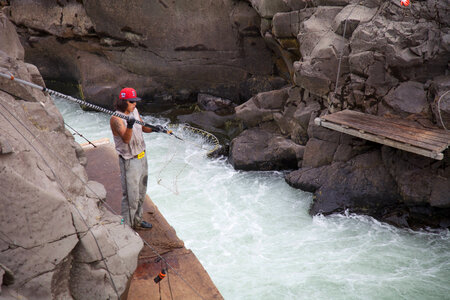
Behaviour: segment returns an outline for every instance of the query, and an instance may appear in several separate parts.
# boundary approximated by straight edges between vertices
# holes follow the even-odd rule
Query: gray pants
[[[142,220],[142,207],[146,194],[147,188],[148,168],[146,156],[140,159],[135,158],[126,160],[119,156],[119,162],[121,174],[122,195],[121,212],[124,222],[133,227],[139,225]]]

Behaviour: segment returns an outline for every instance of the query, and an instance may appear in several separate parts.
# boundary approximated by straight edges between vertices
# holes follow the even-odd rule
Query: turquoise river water
[[[280,172],[249,172],[235,171],[225,158],[209,159],[205,156],[207,146],[199,147],[203,140],[197,136],[175,131],[188,141],[183,142],[164,134],[156,133],[145,135],[149,166],[149,181],[148,194],[188,248],[192,250],[201,262],[225,299],[437,299],[450,299],[450,231],[417,232],[397,228],[377,221],[370,217],[350,214],[312,217],[307,213],[313,195],[287,186]],[[63,115],[66,123],[91,140],[107,137],[112,140],[108,115],[94,112],[82,112],[77,105],[56,99],[56,103]],[[144,116],[144,121],[165,125],[167,120]],[[76,141],[85,142],[76,136]]]

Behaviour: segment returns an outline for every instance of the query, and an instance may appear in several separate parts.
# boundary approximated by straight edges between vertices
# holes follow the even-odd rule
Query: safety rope
[[[337,92],[339,79],[340,75],[342,58],[344,52],[345,46],[341,51],[339,59],[338,64],[337,74],[335,87],[334,94],[338,93]],[[355,4],[347,16],[345,20],[344,25],[343,34],[342,36],[345,40],[345,36],[348,19],[352,13],[355,8],[360,4],[358,3],[359,4]]]
[[[445,130],[448,131],[448,130],[445,125],[442,118],[440,110],[440,102],[443,97],[444,96],[448,93],[450,92],[450,90],[446,92],[440,96],[437,102],[438,114],[442,125]]]
[[[170,281],[170,274],[171,273],[167,272],[167,277],[169,289],[171,295],[171,299],[173,300],[173,296],[172,289]],[[167,264],[166,265],[167,267]]]
[[[69,125],[64,121],[65,126],[69,127],[73,132],[74,130],[74,134],[76,134],[85,140],[91,145],[95,148],[98,147],[90,141],[80,133],[72,127]]]
[[[69,194],[63,185],[61,180],[54,170],[38,149],[16,128],[9,118],[6,117],[0,109],[0,113],[3,117],[17,132],[33,149],[36,153],[43,161],[50,170],[64,195],[76,210],[84,224],[93,237],[100,255],[111,282],[114,291],[118,299],[121,299],[119,294],[111,273],[103,253],[99,245],[98,241],[87,222],[80,211],[71,198]],[[8,110],[1,101],[0,104],[17,122],[23,126],[34,136],[22,122]]]
[[[109,210],[115,214],[121,216],[117,212],[92,189],[80,176],[73,171],[71,167],[66,164],[56,153],[45,144],[41,142],[31,130],[11,113],[0,101],[0,105],[14,117],[18,123],[22,125],[33,137],[44,147],[65,167],[79,180],[106,206]],[[142,239],[145,245],[149,247],[160,259],[164,261],[167,265],[187,286],[196,294],[202,299],[204,299],[198,291],[192,287],[192,285],[188,282],[168,263],[166,259],[159,254],[145,239]],[[93,235],[100,252],[101,250],[93,233],[90,231]],[[81,216],[86,225],[87,228],[90,229],[83,217]],[[16,130],[19,134],[23,136],[20,131],[19,131],[11,124]],[[81,214],[75,204],[74,206],[80,214]],[[4,115],[0,112],[7,121],[9,121]],[[57,183],[63,188],[61,182]],[[52,171],[54,173],[53,169],[49,167]],[[109,274],[111,279],[112,280],[111,274]],[[104,262],[106,266],[106,261],[104,261]],[[114,284],[114,288],[116,289]]]

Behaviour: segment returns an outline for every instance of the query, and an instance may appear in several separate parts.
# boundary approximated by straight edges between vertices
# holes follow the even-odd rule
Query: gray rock
[[[289,8],[293,11],[298,11],[307,7],[310,1],[308,0],[284,0],[284,1]]]
[[[236,138],[232,142],[230,146],[230,155],[229,160],[234,168],[244,170],[271,170],[290,169],[297,168],[298,161],[302,159],[304,150],[304,146],[298,145],[282,136],[257,128],[253,128],[244,131]]]
[[[276,13],[281,12],[285,12],[290,10],[290,8],[284,0],[250,0],[250,1],[252,5],[262,18],[272,18]]]
[[[285,88],[281,90],[278,90],[269,92],[261,93],[252,98],[243,104],[236,107],[235,109],[236,113],[236,117],[244,123],[248,127],[254,127],[260,123],[273,120],[274,113],[280,112],[283,108],[286,101],[288,97],[288,92]]]
[[[305,152],[303,158],[302,168],[310,167],[315,168],[330,164],[333,160],[338,144],[313,138],[311,138],[306,145]]]
[[[3,12],[0,11],[0,27],[3,27],[0,31],[0,41],[3,41],[0,45],[0,51],[3,51],[6,56],[16,59],[23,60],[24,58],[24,49],[20,42],[20,41],[15,31],[14,25],[10,22]]]
[[[336,143],[336,144],[340,142],[342,135],[342,133],[326,128],[321,126],[317,126],[314,122],[314,120],[317,115],[313,114],[311,114],[311,118],[309,122],[308,131],[308,135],[310,138],[319,139],[325,141],[331,142],[332,143]]]
[[[203,111],[201,112],[195,112],[191,114],[184,115],[180,115],[177,117],[177,121],[182,124],[185,123],[189,124],[195,127],[201,128],[211,133],[216,134],[220,137],[225,137],[226,141],[230,139],[237,135],[240,131],[240,128],[233,126],[237,122],[234,114],[232,115],[221,116],[211,111]]]
[[[203,92],[219,95],[237,102],[250,93],[250,97],[263,90],[251,90],[240,84],[252,76],[261,76],[261,82],[269,79],[273,74],[274,65],[263,38],[259,34],[260,21],[255,9],[245,3],[228,0],[219,3],[202,0],[169,2],[150,2],[143,5],[135,1],[111,5],[110,1],[102,0],[95,3],[88,2],[46,3],[37,0],[29,3],[13,1],[9,9],[9,17],[16,25],[31,29],[20,31],[25,42],[28,61],[38,66],[45,78],[80,84],[84,95],[93,102],[112,108],[112,101],[123,86],[134,86],[144,100],[155,99],[171,102],[184,102],[179,97],[185,89],[191,94]],[[276,13],[282,8],[288,9],[282,0],[275,1],[256,1],[253,5],[266,14]],[[39,32],[47,32],[43,37]],[[165,93],[171,97],[164,98]]]
[[[314,215],[318,213],[329,214],[337,212],[342,212],[347,209],[351,212],[362,213],[380,217],[386,207],[398,204],[399,195],[397,193],[396,185],[385,168],[382,162],[380,153],[377,151],[357,156],[347,163],[333,163],[332,165],[313,169],[303,168],[288,176],[286,181],[292,185],[315,193],[315,199],[309,212]]]
[[[234,113],[234,108],[236,105],[231,102],[231,100],[226,99],[206,94],[199,93],[197,97],[197,102],[201,110],[212,111],[218,114],[223,115],[230,114]]]
[[[439,177],[435,177],[431,188],[430,205],[433,207],[446,208],[450,208],[450,182],[449,178]]]
[[[12,295],[27,299],[72,299],[75,294],[78,299],[93,298],[91,294],[82,292],[92,290],[112,291],[110,280],[88,281],[84,282],[84,278],[91,278],[91,264],[105,268],[100,260],[97,245],[88,238],[89,234],[87,226],[93,228],[107,256],[108,266],[112,271],[120,293],[124,291],[128,280],[136,267],[138,253],[143,245],[141,239],[128,228],[120,225],[120,216],[111,217],[109,213],[100,210],[97,203],[106,196],[103,188],[94,182],[87,183],[86,171],[80,164],[74,145],[74,138],[64,129],[62,117],[50,97],[36,89],[32,89],[8,80],[0,79],[0,100],[4,117],[0,119],[0,137],[7,137],[7,141],[1,138],[2,152],[8,152],[0,155],[2,161],[0,169],[0,189],[2,193],[0,204],[0,218],[2,222],[2,239],[0,239],[0,261],[14,273],[15,281],[6,289],[2,289],[2,298]],[[11,58],[0,50],[0,70],[10,70],[19,78],[41,84],[43,81],[36,68],[17,59]],[[79,263],[87,265],[87,273],[76,272]],[[0,27],[0,36],[11,36],[12,33],[5,34],[1,31],[12,27]],[[71,286],[83,286],[79,291],[71,290]],[[115,297],[115,293],[107,292],[110,296]],[[80,258],[80,261],[73,261],[74,257]],[[105,299],[101,294],[97,299]],[[87,186],[91,187],[86,193]],[[120,239],[127,239],[126,243]]]
[[[430,111],[430,107],[427,101],[426,95],[423,84],[416,82],[409,81],[402,83],[396,88],[388,93],[384,100],[386,104],[393,108],[396,112],[400,113],[415,114],[426,114]]]
[[[106,191],[105,187],[101,183],[94,181],[88,181],[86,185],[86,196],[90,198],[101,200],[106,200]]]
[[[302,23],[310,18],[317,9],[310,8],[308,9],[304,9],[300,11],[295,11],[282,13],[278,13],[274,15],[272,23],[273,33],[277,38],[290,38],[294,37],[296,38],[300,31],[301,25]]]
[[[344,30],[344,26],[345,28],[345,38],[350,38],[353,32],[360,23],[365,23],[370,21],[374,16],[377,10],[376,8],[369,8],[364,6],[358,5],[348,5],[343,9],[341,10],[334,20],[333,28],[335,33],[339,35],[343,35]],[[345,26],[345,22],[347,25]]]
[[[310,92],[316,95],[320,96],[324,96],[328,94],[331,88],[332,81],[325,75],[321,72],[316,70],[309,62],[295,62],[294,65],[295,70],[294,81],[296,85],[304,88]]]
[[[448,190],[448,179],[450,174],[444,172],[442,173],[437,172],[440,166],[441,171],[446,169],[443,161],[436,162],[435,160],[417,155],[400,151],[383,145],[382,150],[383,163],[387,166],[390,173],[398,185],[398,189],[404,203],[409,206],[425,206],[429,205],[444,208],[449,206],[450,199],[446,193]]]
[[[306,57],[310,56],[317,43],[322,39],[325,34],[330,33],[330,29],[332,28],[333,20],[342,9],[343,8],[337,7],[319,7],[314,9],[314,14],[309,18],[301,23],[300,31],[297,37],[300,45],[300,52],[302,57]]]
[[[10,143],[5,137],[0,137],[0,154],[9,154],[13,152],[13,149]]]
[[[348,0],[312,0],[313,5],[316,6],[344,6],[348,5],[350,1]]]

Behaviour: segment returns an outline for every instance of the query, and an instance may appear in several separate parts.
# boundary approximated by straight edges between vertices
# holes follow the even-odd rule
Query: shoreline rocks
[[[136,267],[138,254],[144,243],[130,230],[120,225],[120,217],[112,215],[100,205],[106,194],[102,185],[88,180],[84,167],[85,157],[70,132],[65,129],[62,117],[49,95],[0,77],[0,99],[2,114],[0,121],[0,191],[0,217],[2,221],[0,245],[0,261],[10,270],[2,276],[2,283],[9,285],[2,289],[1,297],[9,295],[13,297],[20,296],[25,299],[54,299],[58,298],[96,299],[115,298],[124,292],[128,281]],[[35,66],[23,62],[23,49],[11,23],[4,15],[0,13],[0,46],[0,71],[9,72],[18,77],[42,85],[43,80]],[[101,255],[92,234],[100,244]],[[112,276],[115,286],[110,281],[108,274]]]

